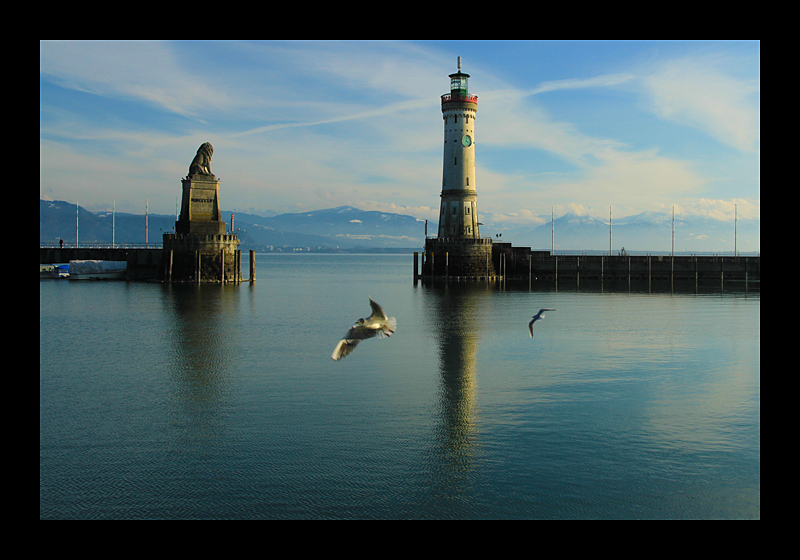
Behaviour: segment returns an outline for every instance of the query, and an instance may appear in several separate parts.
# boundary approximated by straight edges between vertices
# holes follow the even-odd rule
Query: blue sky
[[[147,198],[150,213],[173,213],[188,166],[201,142],[214,145],[213,171],[221,180],[220,195],[224,209],[261,214],[304,211],[347,205],[437,220],[442,171],[443,131],[439,97],[450,90],[448,74],[455,72],[458,55],[478,103],[475,134],[478,207],[484,221],[503,226],[538,225],[569,211],[606,219],[611,204],[617,217],[648,211],[696,214],[733,221],[734,203],[740,219],[760,219],[760,41],[411,41],[151,42],[41,41],[40,46],[40,198],[76,202],[93,211],[110,210],[114,200],[117,211],[143,213]]]

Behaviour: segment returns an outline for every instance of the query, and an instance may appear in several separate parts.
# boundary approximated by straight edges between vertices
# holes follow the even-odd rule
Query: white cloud
[[[610,87],[620,85],[634,79],[635,75],[627,73],[622,73],[618,74],[603,75],[584,79],[577,78],[544,82],[531,90],[524,93],[524,95],[536,95],[542,93],[568,89],[582,89],[598,87]]]
[[[665,63],[643,80],[652,99],[654,112],[661,117],[700,129],[720,142],[731,146],[742,152],[758,151],[760,144],[760,112],[759,105],[760,83],[749,80],[739,79],[718,68],[723,62],[717,57],[704,56],[682,58]]]
[[[483,93],[480,97],[483,102],[478,120],[481,128],[477,140],[489,145],[518,148],[523,147],[546,151],[579,167],[590,168],[597,164],[597,153],[603,153],[609,150],[627,148],[624,143],[612,138],[602,138],[582,133],[574,122],[554,119],[549,113],[545,102],[538,101],[534,96],[538,94],[563,90],[587,89],[618,86],[634,79],[632,74],[612,74],[583,79],[572,79],[544,82],[531,89],[526,90],[503,87]]]
[[[142,100],[183,116],[200,117],[211,108],[229,107],[233,102],[229,93],[216,82],[202,75],[201,69],[193,69],[180,61],[172,47],[158,42],[142,41],[41,41],[40,46],[40,73],[46,75],[64,87],[99,95]]]
[[[735,198],[726,200],[718,199],[692,198],[686,199],[675,205],[675,214],[698,215],[721,221],[734,221],[735,217],[741,220],[760,220],[760,199],[754,200]],[[664,211],[671,211],[671,208],[664,208]]]
[[[588,190],[603,194],[608,201],[623,204],[643,203],[656,197],[669,199],[684,193],[697,191],[705,184],[705,180],[697,174],[690,163],[661,156],[654,150],[627,152],[619,150],[609,150],[596,154],[602,163],[590,171],[583,185]],[[592,196],[590,191],[586,196]]]

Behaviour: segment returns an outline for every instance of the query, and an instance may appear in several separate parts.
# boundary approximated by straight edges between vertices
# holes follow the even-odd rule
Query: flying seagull
[[[356,322],[347,332],[342,339],[336,346],[331,356],[335,362],[352,352],[360,341],[377,336],[380,338],[387,337],[394,333],[397,322],[394,317],[388,317],[379,304],[374,301],[369,297],[370,305],[372,309],[372,314],[367,318],[360,318]]]
[[[533,324],[538,320],[545,318],[544,311],[555,311],[555,309],[545,308],[541,308],[538,313],[533,316],[530,322],[528,328],[531,339],[533,336]]]

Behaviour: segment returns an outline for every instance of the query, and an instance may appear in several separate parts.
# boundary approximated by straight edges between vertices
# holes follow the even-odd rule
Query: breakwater
[[[449,254],[422,254],[423,268],[419,267],[417,253],[414,258],[414,281],[479,281],[524,282],[541,287],[589,289],[598,288],[649,290],[729,290],[760,291],[760,256],[678,255],[553,255],[548,251],[534,251],[525,247],[513,247],[509,244],[495,243],[492,248],[492,264],[496,274],[461,276],[452,272],[447,265]],[[430,261],[442,263],[432,268],[423,264]]]

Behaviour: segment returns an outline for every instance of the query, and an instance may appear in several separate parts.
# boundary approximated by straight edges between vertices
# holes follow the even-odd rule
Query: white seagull
[[[555,311],[555,309],[545,308],[541,308],[538,313],[533,316],[530,322],[528,328],[531,339],[533,336],[533,324],[538,320],[545,318],[544,311]]]
[[[374,301],[369,297],[372,313],[368,318],[360,318],[356,322],[347,332],[342,339],[336,346],[331,356],[335,362],[352,352],[360,341],[377,336],[380,338],[387,337],[394,333],[397,323],[396,317],[388,317],[379,304]]]

